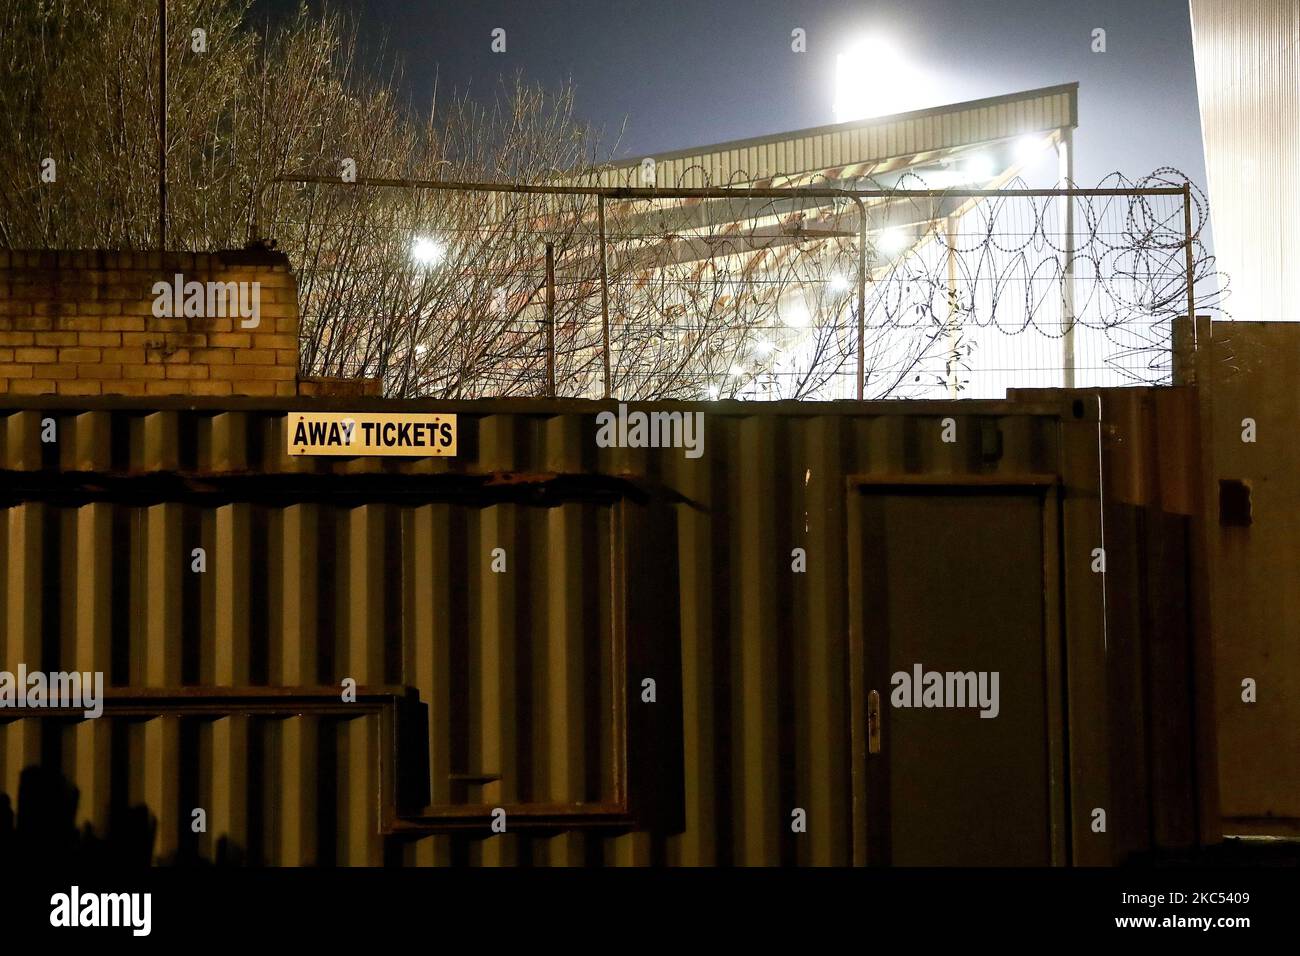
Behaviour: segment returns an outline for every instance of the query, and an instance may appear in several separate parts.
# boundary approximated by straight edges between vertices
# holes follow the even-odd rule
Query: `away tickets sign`
[[[453,456],[457,453],[457,417],[453,414],[372,413],[352,412],[328,413],[296,412],[287,416],[288,454],[294,455],[373,456],[401,456],[408,457]]]

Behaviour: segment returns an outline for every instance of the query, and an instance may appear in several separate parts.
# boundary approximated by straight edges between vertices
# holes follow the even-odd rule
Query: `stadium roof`
[[[1058,135],[1077,126],[1077,82],[934,108],[654,154],[657,186],[690,188],[734,184],[762,186],[792,186],[881,177],[950,160],[968,151],[1033,134]],[[612,164],[601,171],[601,185],[638,186],[642,158]]]

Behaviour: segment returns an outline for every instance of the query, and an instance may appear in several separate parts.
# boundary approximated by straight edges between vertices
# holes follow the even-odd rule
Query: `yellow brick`
[[[165,368],[161,365],[123,365],[122,370],[122,379],[163,379],[165,375]]]
[[[175,362],[184,363],[190,361],[190,349],[150,349],[145,352],[145,361],[151,364],[158,362],[164,365],[170,365]]]
[[[60,316],[53,320],[52,328],[64,331],[89,332],[98,332],[101,328],[102,320],[98,318],[86,317],[74,314]],[[69,310],[71,314],[75,305]]]
[[[96,347],[117,347],[121,345],[121,337],[119,332],[79,332],[77,345]]]
[[[58,380],[73,379],[78,378],[78,370],[81,366],[56,364],[54,365],[44,365],[40,367],[40,375]]]
[[[193,381],[189,387],[189,394],[215,396],[226,396],[232,394],[232,383],[224,381]]]
[[[28,346],[33,345],[34,339],[33,333],[29,332],[6,332],[0,332],[0,346]]]
[[[274,351],[253,348],[234,351],[234,364],[239,365],[275,365],[275,355]]]
[[[298,349],[276,349],[276,364],[285,365],[297,366],[299,359]]]
[[[98,395],[102,393],[102,387],[99,381],[72,380],[57,382],[56,387],[57,394],[76,395]]]
[[[119,315],[122,307],[120,302],[88,301],[79,298],[75,307],[75,313],[80,316],[87,317],[99,317]]]
[[[188,390],[188,383],[180,380],[172,380],[168,381],[152,381],[146,382],[145,395],[177,395],[186,394]]]
[[[29,379],[33,377],[33,369],[31,365],[21,364],[0,364],[0,379],[20,379],[24,378]]]
[[[53,324],[55,320],[48,316],[20,316],[15,316],[13,328],[18,331],[47,331],[53,329]]]
[[[43,363],[52,363],[56,361],[58,354],[57,350],[52,348],[45,348],[33,347],[16,349],[15,353],[16,361],[20,362]]]
[[[229,318],[215,317],[211,318],[199,318],[191,319],[191,327],[195,332],[214,333],[230,333],[233,329],[233,320]]]
[[[146,351],[142,348],[117,348],[115,349],[105,349],[102,358],[104,362],[124,364],[144,364],[146,360]]]
[[[116,379],[122,377],[122,366],[118,364],[90,363],[78,364],[78,377],[86,379]]]
[[[201,365],[183,364],[165,365],[166,379],[207,379],[209,375],[209,368]]]
[[[185,318],[173,318],[169,317],[155,318],[149,312],[145,322],[146,331],[168,332],[175,333],[185,333],[188,329],[188,324]]]
[[[98,362],[101,358],[101,350],[97,348],[78,348],[63,348],[59,350],[58,357],[60,362],[77,364]]]
[[[213,333],[207,337],[209,346],[216,347],[247,348],[251,346],[251,337],[246,333]]]
[[[294,397],[297,393],[297,384],[295,380],[294,382],[276,382],[276,397]]]
[[[30,395],[41,394],[54,394],[56,389],[56,382],[50,379],[14,379],[10,384],[10,394],[26,394]]]
[[[103,394],[138,395],[144,395],[147,382],[141,381],[112,380],[102,382]]]
[[[53,283],[41,281],[23,282],[15,281],[12,286],[11,294],[14,299],[35,301],[37,305],[50,301],[55,296],[55,287]]]
[[[102,327],[104,331],[129,332],[143,332],[145,328],[144,318],[140,317],[107,317],[103,320]]]
[[[249,377],[256,380],[289,381],[295,380],[297,376],[297,369],[283,366],[253,366],[244,368],[246,373],[250,373]]]
[[[160,348],[164,340],[164,334],[155,332],[123,332],[121,335],[122,347]]]
[[[260,320],[264,323],[270,319],[292,318],[296,319],[298,315],[298,309],[296,303],[263,303],[258,310]]]
[[[201,348],[207,345],[208,336],[200,333],[166,333],[164,337],[164,349]]]
[[[272,382],[244,381],[237,381],[232,384],[232,393],[236,395],[259,396],[275,396],[276,383]]]
[[[299,346],[297,336],[284,334],[265,334],[259,333],[254,336],[254,346],[260,348],[283,349],[295,349]]]
[[[207,365],[229,365],[233,363],[234,350],[230,349],[198,349],[190,352],[190,361]]]

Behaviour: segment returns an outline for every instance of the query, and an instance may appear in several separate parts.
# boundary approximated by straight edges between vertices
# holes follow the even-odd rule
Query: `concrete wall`
[[[1300,410],[1300,328],[1291,323],[1235,322],[1214,324],[1212,339],[1203,325],[1199,367],[1207,454],[1206,485],[1220,794],[1224,833],[1300,835],[1300,642],[1296,623],[1300,616],[1300,442],[1297,435]],[[1221,482],[1243,483],[1249,494],[1249,524],[1242,523],[1241,509],[1221,499]],[[1257,682],[1257,702],[1243,702],[1242,681],[1248,678]],[[1254,441],[1246,431],[1246,418],[1255,424]]]

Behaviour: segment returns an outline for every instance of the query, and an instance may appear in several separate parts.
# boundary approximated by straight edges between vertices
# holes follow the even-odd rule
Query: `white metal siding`
[[[655,157],[657,184],[662,187],[724,185],[735,175],[737,181],[752,182],[866,162],[877,162],[929,151],[971,145],[1029,133],[1044,132],[1076,125],[1075,94],[1074,88],[1055,88],[954,106],[944,110],[858,121],[814,130],[795,131],[784,136],[722,144]],[[615,165],[603,171],[599,180],[605,185],[640,185],[640,159]]]
[[[1221,268],[1230,277],[1231,296],[1226,305],[1236,318],[1248,320],[1300,320],[1300,2],[1296,0],[1190,0],[1198,86],[1216,250]]]

